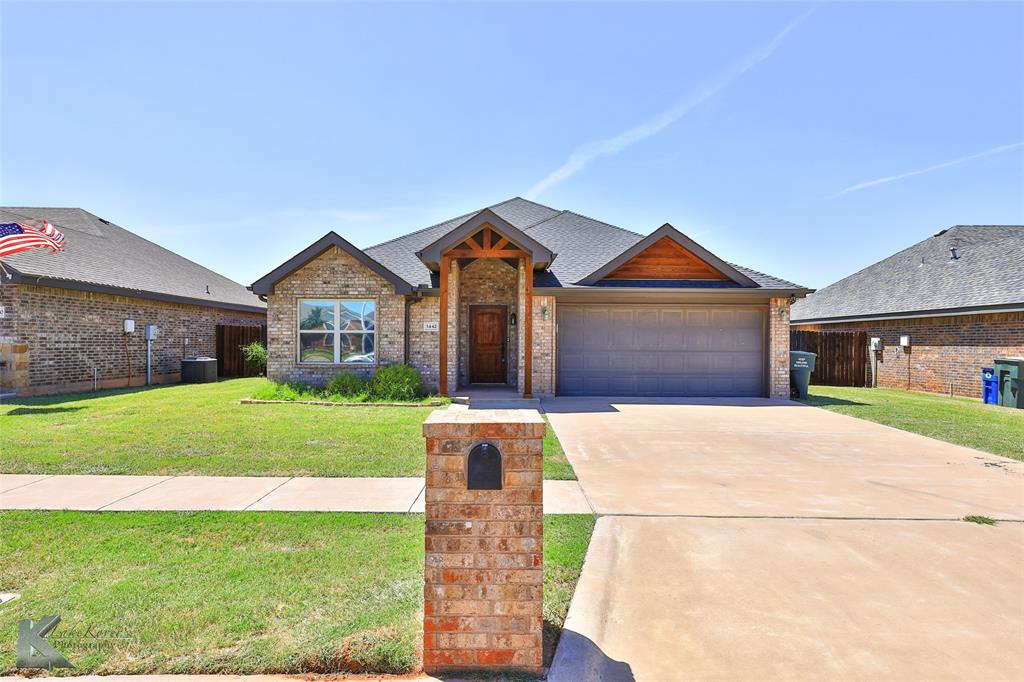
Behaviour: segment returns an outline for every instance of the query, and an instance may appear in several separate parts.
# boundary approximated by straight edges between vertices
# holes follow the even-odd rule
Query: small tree
[[[267,364],[267,349],[259,341],[255,341],[240,347],[245,361],[250,370],[261,377],[265,373]]]

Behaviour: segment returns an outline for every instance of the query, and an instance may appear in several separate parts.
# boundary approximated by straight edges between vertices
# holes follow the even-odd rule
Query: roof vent
[[[209,285],[206,285],[206,288],[205,293],[209,295],[210,294],[211,294],[210,290]]]
[[[950,261],[954,261],[958,259],[959,257],[957,251],[957,247],[953,246],[955,247],[950,247],[949,252],[950,250]]]

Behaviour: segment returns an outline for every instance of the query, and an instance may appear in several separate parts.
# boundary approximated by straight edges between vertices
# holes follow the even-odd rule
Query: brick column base
[[[547,425],[535,410],[439,410],[432,413],[422,427],[427,447],[423,666],[426,673],[516,669],[533,674],[542,673],[543,489],[542,441]],[[483,442],[494,446],[501,452],[501,490],[469,489],[468,464],[470,450]]]

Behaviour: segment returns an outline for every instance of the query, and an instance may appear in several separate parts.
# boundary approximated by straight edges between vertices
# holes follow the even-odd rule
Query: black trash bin
[[[183,359],[182,364],[181,379],[182,383],[205,383],[214,382],[218,379],[217,359],[208,357],[198,357]]]
[[[808,391],[810,376],[815,367],[816,359],[816,354],[811,352],[801,351],[790,351],[790,373],[791,397],[806,399],[808,395]]]

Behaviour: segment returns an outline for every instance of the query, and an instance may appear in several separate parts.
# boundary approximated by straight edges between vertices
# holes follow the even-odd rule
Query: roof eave
[[[40,286],[98,293],[174,303],[265,314],[266,306],[251,306],[239,303],[198,298],[132,288],[112,286],[83,281],[31,275],[21,272],[13,271],[14,277],[8,279],[8,283]],[[4,264],[9,272],[13,270],[11,266]]]
[[[414,287],[404,279],[385,267],[336,233],[331,231],[309,246],[273,270],[254,282],[248,288],[256,295],[268,295],[273,293],[275,284],[333,247],[338,247],[393,285],[396,294],[409,294],[413,292]]]
[[[726,288],[664,288],[634,287],[582,287],[578,286],[562,287],[549,287],[535,286],[533,290],[535,295],[610,298],[623,294],[637,295],[642,294],[655,298],[663,298],[667,296],[691,295],[733,297],[779,298],[795,296],[803,297],[812,290],[801,288],[785,288],[781,289],[761,287],[753,288],[744,287]],[[417,293],[428,297],[439,295],[439,288],[421,284],[417,289]]]
[[[976,314],[991,314],[1005,312],[1024,312],[1024,302],[1014,303],[995,304],[983,306],[967,306],[909,311],[890,312],[813,318],[791,318],[791,324],[795,325],[814,324],[830,324],[869,321],[894,320],[917,318],[953,316],[962,316]]]
[[[546,294],[555,295],[567,292],[597,297],[618,292],[637,294],[643,293],[655,295],[672,294],[670,295],[693,294],[719,296],[755,296],[763,298],[800,297],[806,296],[811,290],[803,288],[734,287],[722,288],[696,287],[609,287],[574,286],[570,287],[535,287],[534,292],[538,294]]]

